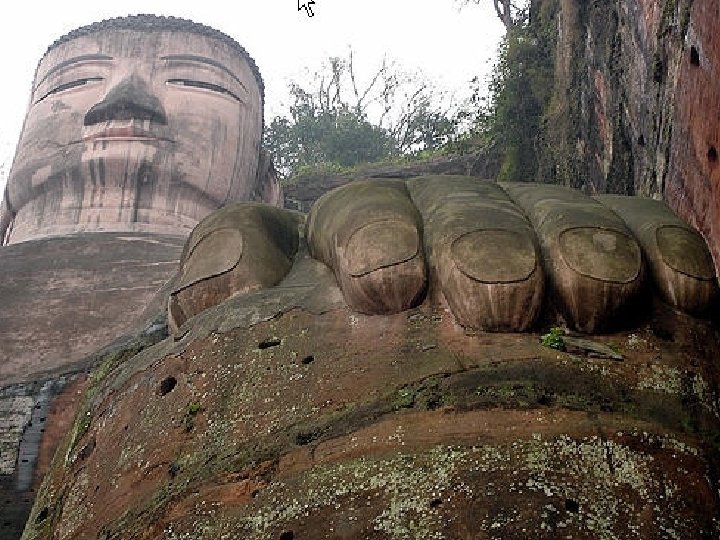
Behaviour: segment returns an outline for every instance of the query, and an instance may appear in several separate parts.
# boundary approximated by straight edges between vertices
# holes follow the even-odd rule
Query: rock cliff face
[[[190,320],[174,340],[170,338],[121,363],[110,361],[94,374],[79,413],[44,480],[24,534],[24,539],[79,538],[130,539],[286,539],[555,538],[559,537],[617,539],[670,537],[708,539],[720,535],[717,454],[712,441],[718,425],[717,333],[710,324],[680,315],[660,304],[648,308],[638,330],[622,331],[592,339],[563,336],[566,352],[541,346],[537,334],[486,334],[462,330],[445,309],[418,308],[391,316],[366,316],[347,311],[330,269],[309,257],[303,245],[292,271],[278,287],[234,297]]]
[[[557,9],[558,33],[555,84],[555,94],[550,105],[546,133],[546,162],[540,176],[594,192],[634,193],[664,198],[683,217],[700,230],[710,245],[716,264],[720,268],[720,184],[718,174],[718,153],[720,133],[716,119],[720,116],[720,38],[716,30],[720,21],[717,3],[712,0],[617,0],[609,2],[582,2],[575,0],[544,0],[536,4],[553,5]]]
[[[46,470],[57,445],[64,436],[79,402],[78,388],[86,373],[97,361],[97,351],[142,322],[142,314],[157,292],[175,271],[185,237],[142,234],[93,233],[58,237],[24,242],[0,248],[0,296],[3,306],[0,316],[0,486],[0,538],[19,538],[34,497],[33,491]],[[157,328],[146,328],[152,334],[165,328],[164,323]]]

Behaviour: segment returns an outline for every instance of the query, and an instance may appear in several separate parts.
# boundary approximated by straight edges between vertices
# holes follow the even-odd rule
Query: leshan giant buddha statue
[[[186,237],[200,220],[230,202],[249,199],[279,206],[283,197],[271,164],[260,147],[263,124],[264,85],[256,64],[241,45],[220,31],[184,19],[139,15],[109,20],[76,29],[52,43],[36,69],[29,106],[0,209],[1,249],[0,292],[5,308],[0,317],[0,381],[32,378],[38,372],[67,367],[127,331],[157,289],[172,275]]]
[[[715,344],[712,327],[682,313],[707,313],[718,298],[715,271],[703,239],[658,201],[630,198],[592,198],[562,187],[496,183],[465,177],[420,177],[407,180],[364,179],[325,194],[307,216],[258,203],[231,204],[203,219],[190,235],[167,303],[172,338],[99,370],[66,440],[42,485],[23,538],[361,538],[558,537],[649,538],[664,529],[684,538],[709,538],[717,528],[716,471],[697,433],[714,433]],[[103,230],[177,232],[233,198],[276,200],[277,190],[257,172],[260,118],[251,96],[262,88],[245,56],[238,63],[225,53],[234,46],[190,29],[175,31],[142,16],[72,34],[42,62],[31,111],[7,196],[10,251],[38,235]],[[595,342],[565,335],[555,349],[543,348],[529,331],[559,320],[573,330],[592,334],[617,325],[633,307],[643,309],[655,331],[620,330]],[[77,133],[29,152],[34,122],[55,110]],[[686,374],[659,394],[662,373]],[[77,67],[82,71],[43,87],[44,79]],[[209,110],[189,110],[194,98],[203,100]],[[63,149],[40,162],[41,148]]]
[[[38,445],[51,449],[60,427],[42,413],[31,421],[31,414],[54,407],[44,388],[60,388],[93,360],[93,353],[133,328],[157,291],[175,271],[186,236],[201,219],[231,201],[252,200],[279,205],[282,198],[278,182],[260,147],[263,122],[263,81],[253,60],[236,41],[215,29],[183,19],[139,15],[100,22],[74,30],[51,45],[37,67],[26,116],[0,209],[0,375],[0,411],[20,420],[20,426],[0,425],[0,515],[25,517]],[[3,538],[15,526],[7,516],[3,524]],[[58,403],[75,392],[68,385]]]

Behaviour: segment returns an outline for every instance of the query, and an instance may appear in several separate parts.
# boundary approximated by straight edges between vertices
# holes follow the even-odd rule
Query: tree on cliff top
[[[502,22],[507,32],[522,23],[526,20],[529,0],[514,1],[512,0],[493,0],[494,8],[498,17]],[[484,3],[487,0],[458,0],[463,6],[471,3],[476,4]]]
[[[265,129],[264,145],[270,152],[279,171],[286,176],[296,173],[302,167],[322,164],[344,167],[381,160],[424,150],[435,150],[457,134],[461,115],[451,100],[421,76],[404,72],[386,58],[366,82],[361,82],[355,68],[353,53],[351,49],[346,57],[332,57],[325,61],[321,69],[313,74],[309,83],[302,85],[296,82],[290,84],[290,98],[289,115],[275,117]]]
[[[498,59],[489,83],[489,98],[485,99],[477,80],[474,94],[477,119],[473,134],[488,154],[495,157],[501,165],[497,179],[507,181],[526,181],[538,178],[543,141],[542,136],[554,82],[554,47],[557,29],[556,17],[558,6],[556,1],[526,2],[524,7],[516,7],[517,3],[506,5],[512,11],[511,23],[500,47]],[[463,0],[477,4],[482,0]]]

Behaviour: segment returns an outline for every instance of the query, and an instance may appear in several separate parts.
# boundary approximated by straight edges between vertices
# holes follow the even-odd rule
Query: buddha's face
[[[203,217],[231,200],[262,199],[263,186],[257,186],[256,176],[262,127],[262,104],[259,86],[245,58],[224,41],[189,32],[109,30],[74,39],[52,49],[38,66],[30,103],[5,195],[6,242],[81,231],[142,231],[186,234]]]

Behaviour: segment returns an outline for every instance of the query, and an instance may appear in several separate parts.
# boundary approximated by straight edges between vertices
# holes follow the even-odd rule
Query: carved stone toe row
[[[233,295],[276,285],[290,270],[298,248],[300,215],[289,211],[258,203],[238,203],[224,208],[211,215],[196,226],[187,242],[183,252],[178,280],[169,297],[168,316],[170,330],[173,334],[189,318]]]
[[[422,214],[425,230],[425,244],[433,282],[437,282],[458,323],[464,326],[489,330],[522,331],[533,325],[542,307],[544,280],[536,236],[528,220],[497,184],[486,181],[469,181],[464,177],[444,177],[440,180],[430,177],[408,180],[408,187],[414,202]]]
[[[375,314],[396,313],[414,306],[421,302],[427,287],[427,276],[421,236],[422,227],[420,217],[410,199],[404,182],[389,180],[380,181],[366,180],[352,183],[327,193],[317,201],[310,213],[307,223],[306,236],[311,255],[332,268],[349,306],[360,313]]]
[[[525,331],[533,326],[545,306],[573,329],[593,333],[620,322],[650,285],[674,308],[697,315],[712,307],[720,296],[712,259],[703,238],[676,216],[662,202],[636,197],[607,196],[591,197],[563,186],[520,183],[499,184],[462,176],[428,176],[409,180],[373,179],[356,181],[324,194],[313,207],[304,226],[309,253],[332,269],[349,308],[364,314],[393,314],[421,304],[430,290],[430,299],[445,302],[461,326],[493,331]],[[174,333],[185,320],[232,295],[276,285],[290,270],[298,245],[298,228],[302,218],[293,212],[253,203],[242,203],[225,208],[198,224],[185,247],[179,279],[169,299],[169,324]]]

